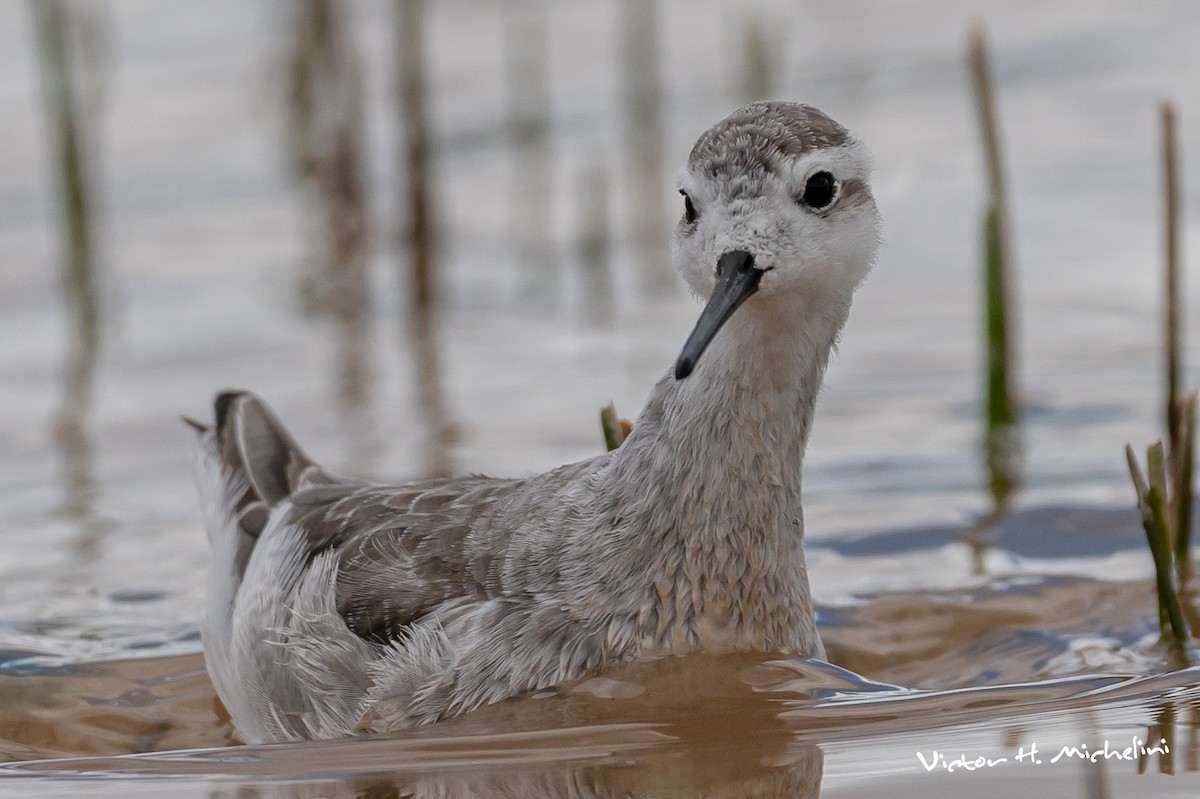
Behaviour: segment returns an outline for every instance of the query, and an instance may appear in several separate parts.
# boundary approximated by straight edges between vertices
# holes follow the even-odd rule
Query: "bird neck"
[[[639,624],[645,646],[666,651],[755,649],[811,656],[822,653],[813,618],[802,544],[801,469],[816,399],[829,356],[849,309],[849,302],[807,302],[802,298],[759,297],[743,306],[722,329],[689,378],[678,382],[671,374],[657,384],[632,433],[616,454],[611,475],[627,487],[634,481],[637,496],[621,504],[637,521],[627,527],[632,540],[622,543],[640,554],[651,600]]]
[[[842,303],[806,301],[805,297],[764,297],[745,304],[724,326],[688,378],[676,381],[670,374],[657,384],[630,437],[629,458],[642,462],[648,450],[656,455],[650,464],[640,463],[642,469],[674,478],[658,484],[659,490],[676,495],[669,507],[688,508],[689,491],[693,500],[727,503],[739,520],[758,509],[755,499],[770,507],[800,507],[801,469],[817,398],[829,357],[848,312],[849,298]]]

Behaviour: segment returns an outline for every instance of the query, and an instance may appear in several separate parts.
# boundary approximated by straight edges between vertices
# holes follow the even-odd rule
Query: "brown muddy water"
[[[1198,207],[1200,127],[1191,122],[1200,103],[1200,5],[1184,2],[806,2],[450,0],[429,3],[425,70],[441,299],[434,336],[414,342],[398,230],[407,226],[394,103],[393,4],[369,0],[335,6],[361,78],[361,150],[308,153],[363,176],[331,212],[320,182],[298,180],[294,68],[300,3],[77,2],[93,146],[99,350],[81,365],[71,322],[79,311],[63,290],[52,150],[46,132],[30,6],[0,3],[0,796],[832,797],[1193,796],[1200,794],[1200,670],[1170,670],[1159,648],[1151,570],[1121,451],[1161,436],[1157,103],[1168,96],[1180,106],[1186,207]],[[216,389],[243,385],[266,396],[314,455],[340,471],[402,480],[445,469],[520,475],[591,455],[602,446],[595,414],[609,400],[632,417],[694,322],[696,307],[665,273],[665,230],[677,212],[672,179],[696,133],[756,92],[809,101],[846,123],[871,146],[888,239],[878,268],[861,291],[823,395],[805,474],[809,562],[830,664],[759,657],[693,658],[645,663],[419,731],[368,739],[257,747],[240,746],[204,672],[198,634],[206,558],[180,413],[201,417]],[[964,60],[971,21],[988,22],[1014,210],[1024,422],[1024,487],[1010,516],[980,530],[988,505],[980,450],[979,230],[984,178]],[[353,68],[341,64],[331,126],[355,119]]]

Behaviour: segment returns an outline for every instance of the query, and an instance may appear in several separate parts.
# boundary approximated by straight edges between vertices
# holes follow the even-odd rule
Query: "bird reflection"
[[[702,757],[635,763],[619,763],[547,770],[527,769],[505,773],[489,769],[477,772],[469,768],[448,769],[442,774],[396,773],[355,778],[334,784],[329,781],[248,785],[218,789],[210,793],[211,799],[316,799],[335,795],[360,799],[501,799],[632,799],[636,797],[702,796],[714,799],[815,799],[820,793],[823,757],[819,747],[808,746],[793,754],[792,762],[779,766],[764,766],[749,752],[743,764],[754,764],[744,768],[732,760],[738,753],[732,752],[701,765]]]
[[[252,748],[275,782],[218,789],[212,799],[306,799],[326,796],[440,798],[501,797],[508,799],[601,799],[690,796],[769,799],[814,799],[819,796],[824,764],[823,753],[812,740],[797,738],[797,728],[781,714],[787,697],[796,698],[784,679],[797,673],[777,670],[765,655],[699,655],[624,666],[547,696],[491,705],[466,717],[394,735],[293,746]],[[340,771],[346,777],[335,788],[327,781],[296,779],[296,768],[327,777]],[[800,666],[812,681],[820,676]]]

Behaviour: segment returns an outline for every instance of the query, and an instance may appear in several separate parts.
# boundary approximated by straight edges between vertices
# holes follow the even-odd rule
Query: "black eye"
[[[837,185],[832,173],[822,171],[813,174],[808,178],[801,201],[811,208],[819,210],[827,207],[835,200]]]
[[[680,189],[680,193],[684,198],[684,219],[687,224],[694,224],[698,216],[698,213],[689,195]]]

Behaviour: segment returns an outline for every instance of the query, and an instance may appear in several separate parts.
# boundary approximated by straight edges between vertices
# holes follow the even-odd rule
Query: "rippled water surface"
[[[1200,5],[1184,2],[842,2],[659,2],[657,120],[631,101],[631,2],[430,3],[428,82],[443,299],[430,352],[408,339],[394,123],[391,6],[378,1],[347,4],[362,72],[370,302],[351,321],[312,311],[307,280],[323,234],[287,160],[288,3],[119,1],[78,5],[91,29],[100,325],[90,393],[76,436],[58,425],[69,375],[70,309],[60,288],[60,238],[29,6],[0,4],[0,760],[0,794],[19,796],[818,796],[1194,796],[1200,788],[1200,674],[1168,669],[1158,648],[1151,565],[1132,504],[1121,447],[1160,437],[1158,102],[1168,96],[1180,104],[1186,187],[1199,186],[1200,105]],[[762,47],[772,94],[812,102],[852,128],[872,148],[887,240],[878,268],[860,293],[822,397],[805,473],[810,567],[830,664],[697,658],[641,666],[407,735],[296,746],[240,747],[204,673],[198,634],[207,551],[190,478],[189,435],[177,415],[203,416],[216,389],[241,385],[264,394],[314,455],[341,472],[404,479],[442,468],[521,475],[594,454],[602,447],[595,412],[610,399],[631,418],[693,324],[697,308],[666,272],[665,230],[677,212],[672,178],[697,133],[746,99]],[[984,179],[963,55],[970,22],[988,22],[1012,189],[1026,467],[1016,511],[994,527],[977,527],[989,507],[979,452],[978,241]],[[540,28],[548,66],[541,135],[523,139],[509,121],[530,97],[505,84],[515,56]],[[1061,747],[1126,748],[1135,740],[1166,752],[1087,763]],[[1002,760],[973,770],[943,767],[956,758]],[[645,161],[646,136],[661,142],[661,159]],[[438,397],[413,390],[435,376]],[[347,378],[347,352],[363,367]]]

